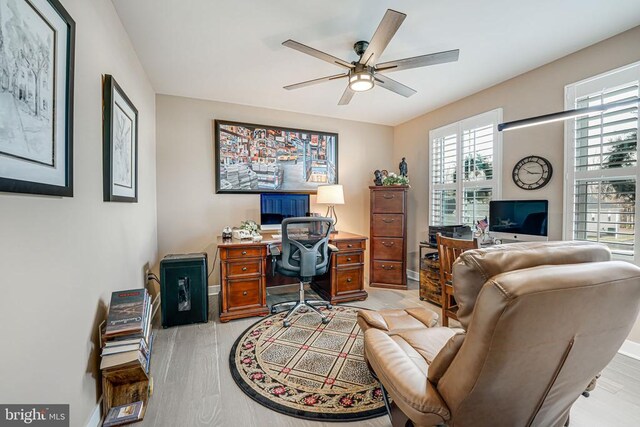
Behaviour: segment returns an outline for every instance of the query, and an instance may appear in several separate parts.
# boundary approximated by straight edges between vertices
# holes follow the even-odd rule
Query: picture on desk
[[[216,193],[261,193],[273,191],[297,193],[302,192],[315,193],[319,185],[337,184],[338,180],[337,150],[338,146],[338,135],[334,133],[286,128],[215,120],[214,124],[216,165]]]

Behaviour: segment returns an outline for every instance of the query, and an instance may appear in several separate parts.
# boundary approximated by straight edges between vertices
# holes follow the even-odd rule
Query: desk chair
[[[328,243],[330,231],[334,223],[334,219],[321,217],[296,217],[282,220],[282,249],[281,254],[275,256],[275,271],[286,276],[299,278],[299,300],[286,302],[271,305],[271,313],[275,314],[280,306],[293,306],[287,314],[283,322],[283,327],[289,327],[291,324],[290,320],[294,313],[304,306],[308,307],[320,315],[323,324],[327,324],[330,320],[324,315],[312,304],[324,305],[329,309],[333,308],[329,302],[318,300],[305,300],[304,285],[310,283],[313,277],[325,274],[329,268],[330,254],[338,249]]]
[[[457,305],[454,299],[454,292],[452,284],[452,267],[454,262],[464,251],[472,249],[478,249],[478,243],[476,239],[470,240],[463,240],[444,237],[439,232],[437,235],[437,242],[440,265],[440,281],[442,292],[442,326],[448,327],[450,318],[457,320]]]

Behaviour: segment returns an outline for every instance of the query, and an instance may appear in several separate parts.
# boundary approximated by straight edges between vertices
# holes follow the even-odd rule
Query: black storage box
[[[170,255],[164,257],[160,265],[162,327],[166,328],[172,326],[204,322],[208,321],[208,266],[206,253],[198,253],[194,254]]]
[[[438,233],[445,237],[468,240],[473,240],[473,232],[469,226],[461,225],[449,225],[447,226],[429,226],[428,231],[428,235],[429,239],[428,242],[431,247],[437,248],[437,241],[436,237]]]

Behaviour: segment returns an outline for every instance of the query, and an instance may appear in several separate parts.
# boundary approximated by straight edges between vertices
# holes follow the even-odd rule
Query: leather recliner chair
[[[591,381],[611,360],[628,334],[637,317],[640,306],[640,268],[625,262],[611,261],[608,249],[601,245],[578,242],[547,242],[508,245],[465,252],[454,265],[454,289],[459,306],[458,318],[467,332],[439,327],[404,329],[386,331],[371,326],[364,332],[365,354],[370,365],[399,409],[417,426],[562,426],[567,422],[571,406]]]

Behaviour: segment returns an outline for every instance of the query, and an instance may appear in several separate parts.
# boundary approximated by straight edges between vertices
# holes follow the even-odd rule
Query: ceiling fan
[[[370,41],[357,41],[353,47],[359,57],[358,61],[349,62],[290,39],[282,43],[285,46],[325,61],[348,69],[346,73],[333,75],[285,86],[284,89],[291,90],[338,79],[348,78],[349,83],[337,105],[348,105],[355,93],[372,89],[376,84],[386,89],[406,97],[416,94],[415,90],[392,79],[380,73],[391,71],[396,71],[433,65],[437,64],[457,61],[459,56],[459,49],[451,50],[408,58],[381,63],[376,63],[406,17],[406,14],[388,9]]]

